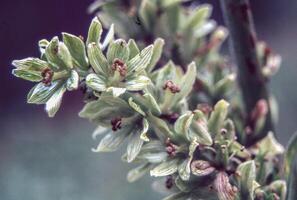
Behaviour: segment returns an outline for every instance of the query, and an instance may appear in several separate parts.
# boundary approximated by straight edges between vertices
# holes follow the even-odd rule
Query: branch
[[[250,115],[259,100],[264,99],[269,103],[269,93],[267,88],[265,79],[262,74],[260,64],[257,58],[256,45],[257,39],[254,25],[250,5],[249,0],[220,0],[225,22],[230,31],[230,49],[234,59],[238,67],[238,82],[241,89],[244,104],[247,115],[247,126],[250,126]],[[267,115],[266,123],[261,133],[247,137],[247,144],[252,144],[267,135],[268,131],[273,131],[274,129],[272,121],[270,108]]]

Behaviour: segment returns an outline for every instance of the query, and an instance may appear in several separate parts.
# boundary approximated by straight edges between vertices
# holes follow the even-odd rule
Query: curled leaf
[[[129,163],[133,161],[139,153],[144,142],[141,138],[141,132],[138,130],[136,130],[131,136],[129,142],[127,146],[127,162]]]
[[[61,104],[63,95],[66,90],[67,89],[63,86],[62,86],[54,93],[46,103],[45,109],[48,114],[49,117],[54,117],[56,113],[59,109]]]
[[[177,159],[173,159],[171,160],[165,161],[160,164],[150,171],[150,175],[153,176],[158,177],[163,176],[167,176],[172,174],[178,171],[178,166],[179,160]]]
[[[120,131],[112,132],[108,133],[105,137],[102,138],[99,144],[96,149],[92,149],[93,152],[111,152],[116,151],[119,147],[124,141],[130,133],[132,129],[130,128],[132,127],[126,127],[119,130]]]

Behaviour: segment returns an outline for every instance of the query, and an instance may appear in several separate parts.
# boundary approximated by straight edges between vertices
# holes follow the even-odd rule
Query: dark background
[[[97,144],[91,138],[91,133],[94,127],[88,122],[77,117],[77,113],[82,108],[81,94],[73,92],[65,95],[62,107],[54,119],[49,119],[43,111],[43,106],[30,105],[26,104],[25,99],[27,92],[33,85],[28,82],[15,78],[11,74],[11,60],[33,56],[39,56],[37,41],[44,38],[49,39],[63,31],[79,35],[86,35],[92,16],[86,13],[87,6],[93,1],[90,0],[13,0],[0,0],[0,84],[1,89],[0,108],[0,200],[92,200],[157,199],[161,196],[151,191],[149,177],[137,183],[129,184],[124,180],[129,166],[120,162],[120,153],[110,154],[94,154],[89,150]],[[280,111],[277,134],[281,142],[285,144],[292,133],[297,130],[297,88],[297,1],[293,0],[273,0],[267,1],[253,0],[252,5],[259,39],[267,41],[274,50],[283,56],[283,64],[281,70],[270,83],[271,90],[275,95],[279,103]],[[203,2],[214,3],[214,18],[222,23],[220,10],[217,1],[200,1]]]

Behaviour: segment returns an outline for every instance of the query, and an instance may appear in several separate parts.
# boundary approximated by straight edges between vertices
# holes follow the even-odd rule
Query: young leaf
[[[87,86],[88,86],[94,90],[99,92],[107,90],[106,89],[106,85],[104,81],[101,77],[100,77],[95,74],[89,74],[86,78],[86,82]]]
[[[94,17],[89,28],[87,41],[86,44],[89,45],[89,44],[94,42],[95,44],[99,46],[99,42],[101,37],[102,31],[102,26],[97,17]]]
[[[167,176],[173,174],[178,171],[178,166],[179,160],[177,159],[173,159],[171,160],[165,161],[160,164],[150,171],[150,175],[153,176],[158,177],[163,176]]]
[[[131,75],[132,73],[141,71],[145,69],[148,65],[151,59],[151,58],[153,51],[153,45],[150,45],[144,49],[127,63],[128,68],[128,72],[127,75]]]
[[[240,196],[242,199],[253,200],[254,192],[253,194],[254,190],[253,184],[256,178],[256,168],[255,163],[252,159],[251,161],[247,161],[241,164],[237,167],[237,171],[239,174],[240,175],[239,180],[239,186]]]
[[[114,24],[111,24],[111,25],[108,32],[105,37],[105,38],[103,42],[100,46],[101,49],[104,50],[105,50],[108,45],[114,40]]]
[[[63,95],[66,90],[67,89],[63,86],[61,86],[50,98],[46,103],[45,109],[48,114],[49,117],[54,117],[56,113],[59,109],[61,104]]]
[[[98,45],[96,43],[92,43],[88,45],[88,50],[87,48],[89,59],[89,61],[92,67],[97,74],[101,75],[108,76],[108,64],[107,59],[106,59]]]
[[[87,70],[89,66],[88,61],[88,59],[86,53],[86,49],[84,44],[82,40],[78,37],[74,35],[67,33],[62,33],[63,37],[63,41],[66,46],[67,46],[72,57],[77,67],[78,67],[83,70]]]
[[[118,97],[126,92],[126,88],[112,87],[110,87],[105,90],[113,95],[113,97]]]
[[[127,162],[129,163],[133,161],[139,153],[144,142],[140,137],[141,133],[140,130],[136,130],[131,136],[129,142],[127,146]]]
[[[142,124],[142,129],[140,135],[140,137],[142,140],[147,142],[150,141],[147,135],[148,129],[149,129],[149,125],[148,121],[144,118],[143,117]]]
[[[143,111],[139,105],[134,102],[132,97],[130,97],[128,101],[128,102],[131,107],[132,108],[137,112],[143,116],[146,116],[145,112]]]
[[[228,113],[228,109],[229,103],[228,104],[225,100],[221,100],[214,106],[214,110],[211,114],[208,123],[208,128],[210,133],[214,136],[220,132],[220,130],[223,126],[224,121],[226,118]]]
[[[72,58],[70,53],[68,49],[64,43],[60,42],[59,41],[58,37],[54,37],[50,42],[46,49],[45,50],[45,54],[48,61],[51,65],[55,71],[61,70],[64,69],[69,69],[73,68],[72,62]]]
[[[123,39],[119,39],[114,41],[109,45],[107,52],[107,59],[110,65],[111,64],[113,63],[115,59],[119,59],[125,63],[128,61],[129,57],[129,49],[127,44],[126,41],[122,40]]]
[[[131,59],[135,57],[136,55],[140,53],[140,51],[135,41],[136,40],[130,39],[128,42],[128,47],[130,52],[129,59]]]
[[[12,63],[12,65],[16,67],[17,69],[28,70],[38,72],[44,71],[43,70],[48,67],[48,63],[45,61],[38,58],[37,58],[30,57],[25,59],[19,60],[14,60]]]
[[[150,164],[146,163],[144,164],[143,164],[133,169],[128,172],[127,177],[128,182],[134,182],[141,178],[143,176],[148,172],[149,172],[150,168]]]
[[[291,138],[287,147],[286,152],[284,166],[285,177],[288,185],[288,191],[287,195],[286,200],[292,200],[297,199],[297,193],[296,189],[297,185],[297,133],[295,133]]]
[[[163,49],[164,44],[164,40],[160,38],[157,38],[154,43],[153,51],[151,59],[146,70],[147,72],[151,72],[154,68],[161,57]]]
[[[130,127],[127,127],[123,128],[118,131],[107,134],[100,142],[96,149],[92,149],[93,152],[111,152],[116,151],[119,147],[124,141],[130,133],[132,130],[132,128]]]
[[[126,82],[126,86],[127,90],[132,91],[139,91],[145,89],[147,85],[151,83],[150,79],[149,78],[145,76],[140,75],[138,76],[134,79],[130,80]]]
[[[37,104],[45,104],[55,92],[61,85],[61,81],[54,81],[50,84],[52,85],[47,86],[42,83],[39,83],[31,89],[29,93],[28,92],[27,101],[28,103]]]
[[[44,78],[41,75],[41,73],[37,71],[28,70],[26,69],[13,69],[12,74],[17,77],[26,80],[34,82],[39,82]]]
[[[145,93],[143,96],[145,99],[145,105],[147,105],[148,109],[154,114],[157,116],[161,114],[161,110],[155,98],[149,93]]]
[[[202,25],[205,20],[209,17],[212,11],[212,7],[210,5],[206,4],[199,6],[194,12],[185,25],[185,29],[195,28],[196,26],[201,25]]]
[[[67,79],[66,86],[67,90],[72,91],[72,90],[76,90],[78,87],[79,81],[79,77],[78,73],[74,70],[72,70],[71,73],[70,77]]]

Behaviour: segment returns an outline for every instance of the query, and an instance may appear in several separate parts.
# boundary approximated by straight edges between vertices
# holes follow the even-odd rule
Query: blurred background
[[[0,7],[0,82],[1,86],[0,107],[0,200],[114,200],[137,199],[147,200],[160,199],[160,195],[152,191],[150,186],[151,180],[147,177],[136,183],[130,185],[126,181],[126,174],[130,166],[120,161],[120,152],[109,154],[93,154],[90,149],[97,144],[91,137],[94,126],[87,121],[77,117],[77,113],[82,107],[82,96],[78,93],[66,93],[62,106],[55,119],[49,119],[43,111],[43,106],[28,105],[25,100],[27,92],[33,85],[29,82],[14,78],[11,74],[12,67],[10,63],[14,59],[20,59],[30,56],[39,56],[37,45],[38,40],[45,38],[49,39],[63,31],[79,35],[86,35],[92,16],[87,14],[86,10],[92,0],[75,1],[71,0],[50,0],[46,1],[34,0],[1,0]],[[274,50],[283,56],[283,64],[281,70],[270,83],[270,87],[279,103],[280,113],[277,128],[277,134],[281,142],[285,145],[292,133],[297,130],[297,20],[297,0],[275,0],[267,1],[251,0],[259,39],[267,41]],[[222,24],[220,9],[217,1],[202,1],[202,3],[212,3],[214,7],[214,18]]]

